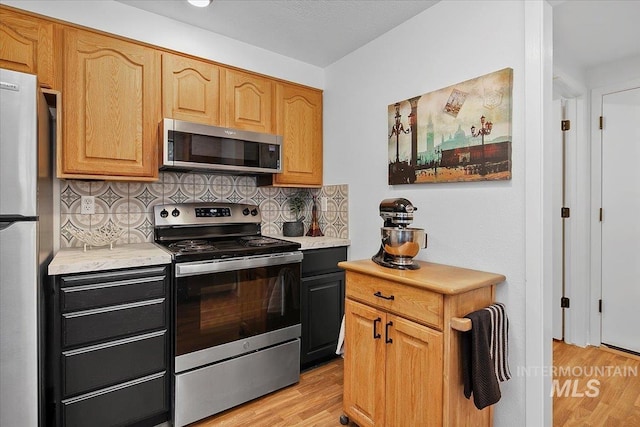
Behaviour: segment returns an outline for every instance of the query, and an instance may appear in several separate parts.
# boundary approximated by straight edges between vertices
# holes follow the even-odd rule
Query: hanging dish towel
[[[461,342],[464,389],[465,398],[469,399],[472,393],[475,406],[480,409],[498,402],[501,397],[499,383],[508,380],[511,376],[508,365],[508,321],[504,305],[499,302],[486,308],[471,313],[464,317],[471,319],[472,327],[470,331],[463,333]]]
[[[343,316],[341,323],[338,340],[337,344],[336,353],[338,355],[344,355],[344,349],[345,327],[345,317]]]

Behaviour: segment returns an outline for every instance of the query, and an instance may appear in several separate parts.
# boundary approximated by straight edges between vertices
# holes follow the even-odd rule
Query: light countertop
[[[332,247],[349,246],[350,244],[350,240],[333,237],[321,236],[323,237],[310,237],[306,236],[296,237],[291,237],[280,235],[268,235],[271,237],[294,242],[301,244],[301,250],[315,249]]]
[[[85,253],[82,248],[71,248],[58,250],[48,268],[49,275],[54,275],[89,272],[123,268],[129,268],[153,265],[171,264],[171,255],[159,246],[152,243],[116,245],[111,251],[108,247],[87,249]]]

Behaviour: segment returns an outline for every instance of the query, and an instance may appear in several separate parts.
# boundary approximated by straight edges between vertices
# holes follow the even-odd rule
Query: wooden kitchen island
[[[479,411],[464,395],[460,354],[460,331],[453,328],[464,329],[466,324],[461,318],[473,311],[486,307],[494,302],[495,286],[507,279],[503,275],[420,261],[418,270],[399,270],[379,266],[369,259],[339,263],[346,273],[344,380],[343,412],[342,423],[354,422],[361,426],[435,426],[492,426],[492,406]]]

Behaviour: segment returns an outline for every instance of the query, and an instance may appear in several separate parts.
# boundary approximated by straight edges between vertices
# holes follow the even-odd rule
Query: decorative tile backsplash
[[[259,205],[262,213],[262,234],[278,235],[282,233],[282,223],[294,219],[287,202],[289,196],[298,192],[302,193],[307,202],[303,213],[306,233],[311,223],[313,196],[317,196],[317,212],[319,225],[325,236],[348,238],[348,185],[325,186],[319,189],[301,189],[266,187],[258,187],[254,176],[213,175],[194,173],[160,172],[160,181],[151,183],[62,180],[60,188],[60,248],[83,246],[69,231],[74,227],[87,230],[94,230],[111,222],[127,231],[115,244],[153,242],[153,206],[160,204],[196,202],[220,202],[247,203]],[[95,196],[95,215],[81,215],[81,198],[84,194]],[[327,197],[327,210],[323,212],[320,205],[320,197]]]

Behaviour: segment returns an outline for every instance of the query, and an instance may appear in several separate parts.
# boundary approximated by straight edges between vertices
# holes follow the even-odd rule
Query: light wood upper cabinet
[[[0,68],[8,69],[33,74],[37,74],[40,85],[44,87],[58,89],[55,78],[54,67],[54,24],[50,22],[9,10],[0,6]]]
[[[119,39],[73,28],[64,28],[63,129],[63,142],[58,153],[59,177],[125,180],[158,180],[158,126],[160,118],[160,54],[156,50]]]
[[[276,134],[283,136],[283,172],[273,176],[273,185],[280,186],[317,187],[322,186],[323,176],[323,147],[322,124],[322,91],[282,83],[278,83],[276,87]]]
[[[273,100],[274,82],[270,79],[236,70],[222,68],[223,92],[224,90],[223,103],[224,107],[223,112],[224,117],[223,126],[237,129],[274,134],[273,119]]]
[[[162,55],[162,86],[163,108],[164,117],[210,125],[220,125],[220,69],[217,65],[167,53]]]

